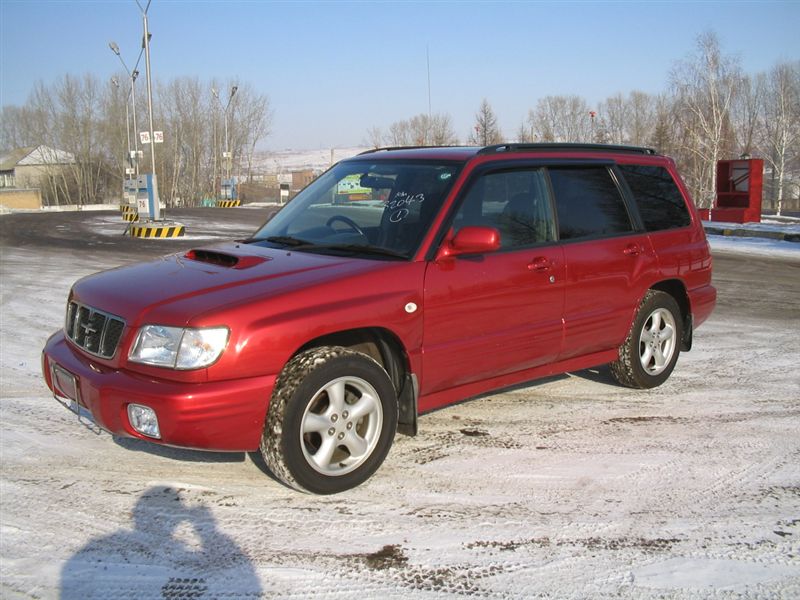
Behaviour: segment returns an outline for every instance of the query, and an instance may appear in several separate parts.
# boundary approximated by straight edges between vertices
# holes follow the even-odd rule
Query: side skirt
[[[493,390],[497,390],[544,377],[567,372],[581,370],[613,362],[619,358],[618,349],[611,349],[540,366],[525,370],[459,386],[428,395],[420,396],[418,403],[420,414],[441,408]]]

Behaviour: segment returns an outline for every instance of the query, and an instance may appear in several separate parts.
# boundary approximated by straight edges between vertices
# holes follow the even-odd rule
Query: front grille
[[[65,327],[66,334],[71,341],[90,354],[103,358],[109,359],[113,357],[117,349],[126,323],[118,317],[92,308],[76,302],[70,302],[68,306]]]

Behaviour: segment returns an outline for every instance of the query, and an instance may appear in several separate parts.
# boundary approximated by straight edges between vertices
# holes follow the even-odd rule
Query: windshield
[[[329,253],[353,253],[372,258],[411,258],[416,251],[457,175],[460,165],[449,163],[436,164],[393,161],[349,161],[335,166],[306,188],[254,235],[253,242],[278,247],[289,247],[303,251]]]

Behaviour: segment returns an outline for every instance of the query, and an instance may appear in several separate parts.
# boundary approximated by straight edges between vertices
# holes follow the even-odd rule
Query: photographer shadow
[[[225,597],[261,598],[261,585],[250,560],[230,537],[217,529],[215,520],[209,508],[202,504],[189,505],[174,488],[156,486],[144,491],[132,510],[134,530],[122,530],[90,541],[65,563],[61,573],[61,598],[67,600],[129,597],[133,598],[196,599]]]

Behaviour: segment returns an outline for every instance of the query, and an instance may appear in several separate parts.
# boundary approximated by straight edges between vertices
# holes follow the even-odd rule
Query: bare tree
[[[599,107],[599,115],[603,122],[603,127],[609,143],[618,144],[624,144],[628,142],[629,138],[628,130],[630,119],[630,110],[629,105],[622,94],[619,93],[614,96],[610,97],[603,103]]]
[[[535,109],[531,110],[528,118],[538,142],[586,142],[592,139],[590,108],[582,97],[574,96],[548,96],[538,101]]]
[[[411,135],[408,121],[398,121],[391,124],[385,139],[388,146],[394,146],[398,147],[403,146],[409,146],[413,145],[411,141]]]
[[[421,114],[411,117],[408,122],[408,127],[410,134],[410,141],[413,146],[427,146],[432,145],[431,136],[431,119],[425,114]]]
[[[430,138],[433,145],[441,146],[456,145],[459,141],[452,124],[452,120],[449,114],[441,113],[433,114],[430,124]]]
[[[370,144],[378,148],[382,140],[383,145],[402,147],[407,146],[446,146],[458,143],[458,139],[453,129],[451,116],[444,114],[436,114],[431,116],[422,113],[407,120],[397,121],[391,124],[386,134],[381,137],[381,130],[375,126],[367,131]]]
[[[37,117],[36,113],[28,106],[21,107],[11,105],[3,107],[0,113],[0,149],[11,149],[36,146],[42,143],[37,131],[36,121]]]
[[[533,129],[533,127],[523,120],[520,124],[518,129],[516,138],[517,142],[522,143],[530,143],[535,142],[535,135]]]
[[[236,129],[239,152],[239,159],[243,163],[236,172],[240,173],[244,170],[248,181],[252,181],[253,171],[253,161],[257,144],[269,135],[272,129],[273,111],[270,105],[269,97],[254,90],[249,83],[240,83],[236,97]]]
[[[764,101],[765,83],[765,77],[761,75],[754,76],[744,75],[740,80],[737,92],[734,97],[731,112],[731,120],[736,139],[739,154],[752,154],[754,150],[759,126],[759,119]]]
[[[376,126],[373,126],[368,129],[366,133],[366,143],[375,149],[379,148],[383,145],[384,135],[382,129]]]
[[[475,116],[474,131],[470,132],[468,139],[470,144],[484,146],[501,143],[504,139],[497,123],[497,118],[488,100],[484,98]]]
[[[777,64],[766,76],[764,99],[762,115],[763,131],[762,145],[767,163],[771,166],[774,183],[774,204],[777,214],[781,214],[785,192],[786,175],[790,165],[800,161],[800,61]]]
[[[602,124],[594,136],[594,141],[618,144],[626,144],[641,146],[648,143],[656,126],[655,99],[648,94],[638,91],[633,91],[627,97],[620,93],[607,99],[600,106],[598,111],[600,120]]]
[[[701,206],[711,207],[716,187],[716,164],[730,144],[730,119],[735,93],[742,80],[738,61],[722,54],[717,36],[711,31],[698,36],[696,54],[689,59],[677,63],[671,74],[671,82],[677,105],[677,114],[684,132],[682,148],[688,153],[690,161],[690,171]]]
[[[157,111],[154,119],[164,131],[164,143],[160,146],[158,151],[160,190],[161,194],[168,206],[174,206],[178,199],[185,202],[197,197],[205,191],[206,179],[203,174],[210,157],[210,129],[208,125],[210,109],[205,86],[196,78],[178,78],[157,87]]]
[[[655,128],[656,120],[656,101],[653,97],[647,93],[636,90],[630,93],[628,101],[629,107],[628,142],[633,145],[638,146],[645,145],[652,135]]]
[[[649,138],[647,139],[646,144],[653,147],[659,152],[673,156],[678,153],[678,148],[679,130],[675,107],[674,99],[670,96],[666,94],[662,94],[654,98],[654,126]]]

